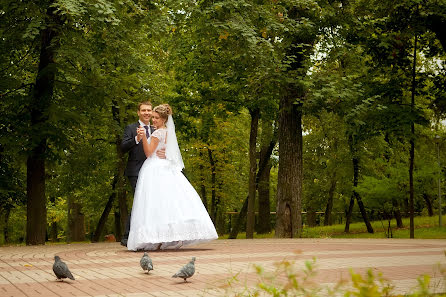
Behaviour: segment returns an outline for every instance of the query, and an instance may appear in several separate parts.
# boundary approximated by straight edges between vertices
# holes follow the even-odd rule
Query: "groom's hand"
[[[136,131],[137,135],[137,141],[140,142],[145,135],[145,129],[140,125],[137,129]]]
[[[157,156],[161,159],[166,159],[165,150],[165,148],[161,148],[163,149],[159,149],[156,153]]]

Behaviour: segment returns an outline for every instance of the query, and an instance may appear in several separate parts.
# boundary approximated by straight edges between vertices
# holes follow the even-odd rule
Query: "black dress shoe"
[[[127,240],[123,240],[125,239],[121,240],[121,245],[127,247]]]

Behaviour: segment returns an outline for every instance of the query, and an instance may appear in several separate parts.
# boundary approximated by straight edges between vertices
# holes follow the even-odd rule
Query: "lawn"
[[[391,221],[391,236],[388,236],[388,221],[371,221],[374,230],[373,234],[367,232],[366,225],[362,222],[358,222],[350,224],[350,233],[344,233],[345,224],[338,224],[330,226],[322,226],[312,227],[304,226],[302,234],[302,238],[385,238],[389,237],[394,238],[410,238],[409,226],[410,222],[408,218],[403,219],[404,228],[397,228],[395,219]],[[446,239],[446,215],[442,217],[443,225],[440,229],[439,224],[439,220],[438,216],[428,217],[430,216],[418,216],[414,218],[415,232],[415,238],[424,239]],[[275,236],[274,232],[266,234],[255,234],[254,238],[270,238]],[[246,238],[245,233],[239,233],[238,238]],[[219,237],[227,239],[229,235]]]

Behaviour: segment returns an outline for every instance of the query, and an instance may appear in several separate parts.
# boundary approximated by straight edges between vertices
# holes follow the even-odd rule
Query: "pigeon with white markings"
[[[189,278],[193,276],[195,272],[195,267],[194,263],[196,258],[194,257],[192,257],[192,259],[189,263],[185,265],[175,274],[171,277],[178,278],[183,278],[185,282],[187,282],[187,278]]]
[[[151,258],[148,256],[147,252],[144,252],[144,254],[141,259],[140,261],[140,265],[145,272],[147,270],[148,275],[151,269],[152,270],[153,270],[153,266]]]
[[[68,266],[62,261],[61,260],[59,256],[56,256],[54,257],[55,261],[53,265],[53,271],[55,274],[58,280],[61,279],[68,278],[72,280],[76,280],[75,279],[72,274],[68,268]]]

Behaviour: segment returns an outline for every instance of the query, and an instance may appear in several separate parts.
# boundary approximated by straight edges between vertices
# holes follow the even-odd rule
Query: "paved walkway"
[[[417,284],[417,278],[425,273],[432,277],[432,291],[446,292],[445,272],[439,273],[441,269],[446,270],[446,240],[350,239],[257,239],[255,240],[218,240],[192,248],[187,248],[174,251],[149,252],[154,264],[154,270],[147,276],[138,265],[142,252],[130,252],[116,243],[108,243],[7,247],[0,247],[0,296],[161,296],[233,296],[238,292],[247,293],[255,289],[261,278],[256,272],[255,263],[263,267],[265,275],[262,281],[268,282],[268,276],[277,276],[272,280],[275,284],[287,282],[283,273],[284,269],[278,268],[277,263],[292,263],[288,268],[298,273],[298,279],[308,289],[316,284],[320,287],[332,287],[341,280],[350,280],[350,267],[357,273],[365,274],[369,267],[375,274],[379,272],[394,285],[394,293],[410,292]],[[54,255],[59,255],[67,264],[77,280],[57,281],[52,271]],[[174,273],[190,260],[192,256],[196,257],[196,274],[185,284],[182,279],[170,278]],[[315,270],[317,274],[309,280],[303,280],[303,270],[306,261],[311,261],[316,258]]]

